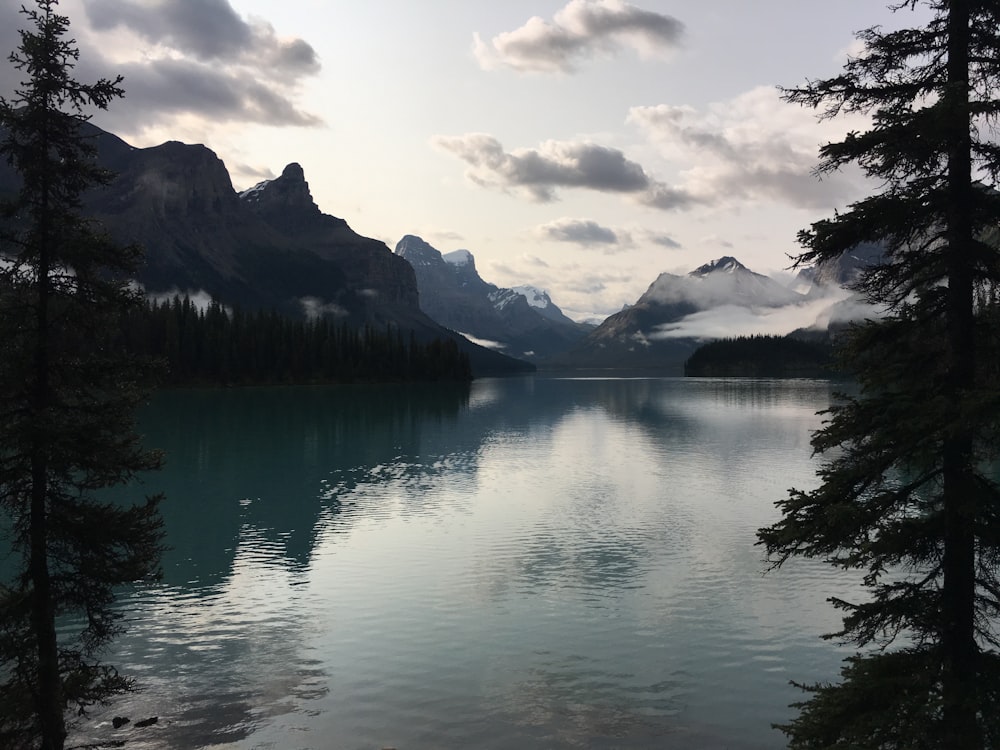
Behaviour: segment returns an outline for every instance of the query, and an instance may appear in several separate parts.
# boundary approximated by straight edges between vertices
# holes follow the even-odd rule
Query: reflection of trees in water
[[[229,571],[242,527],[249,526],[259,530],[268,541],[283,543],[286,560],[306,565],[315,542],[317,519],[322,508],[337,499],[325,495],[323,483],[333,471],[352,471],[396,462],[402,454],[420,455],[424,434],[454,422],[468,402],[468,385],[403,385],[188,390],[161,392],[142,416],[148,444],[166,450],[167,469],[147,480],[150,488],[164,488],[168,497],[163,507],[170,551],[163,562],[167,581],[214,583]]]

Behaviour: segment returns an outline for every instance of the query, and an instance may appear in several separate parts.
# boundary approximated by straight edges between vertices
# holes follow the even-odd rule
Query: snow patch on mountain
[[[514,286],[512,290],[525,298],[529,305],[534,308],[544,309],[553,304],[547,292],[536,287],[528,285]]]
[[[442,258],[448,263],[455,266],[464,266],[474,264],[474,258],[471,252],[465,249],[461,249],[442,255]]]
[[[239,197],[244,200],[255,200],[261,192],[267,188],[267,186],[274,180],[264,180],[249,188],[238,193]]]
[[[502,288],[494,290],[488,294],[488,298],[493,305],[498,310],[502,310],[508,306],[518,301],[522,296],[513,289]]]

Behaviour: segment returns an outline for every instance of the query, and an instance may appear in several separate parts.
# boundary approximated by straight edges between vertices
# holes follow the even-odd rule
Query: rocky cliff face
[[[136,149],[115,136],[87,124],[84,131],[96,139],[99,163],[117,175],[110,185],[88,194],[83,211],[101,222],[116,241],[142,245],[146,261],[137,278],[149,293],[188,294],[200,291],[226,304],[252,309],[273,309],[289,315],[326,314],[350,324],[371,324],[413,331],[419,339],[456,338],[420,311],[416,280],[412,267],[382,243],[356,234],[343,219],[324,214],[312,199],[301,165],[289,164],[280,175],[238,196],[223,162],[209,148],[172,141],[152,148]],[[469,353],[475,374],[507,372],[532,368],[460,339],[460,346]],[[5,162],[0,162],[0,193],[16,190],[20,180]]]
[[[146,250],[146,264],[138,278],[150,293],[202,291],[227,303],[253,308],[270,307],[292,315],[319,309],[354,322],[426,324],[418,308],[416,281],[411,268],[380,242],[358,235],[340,218],[324,214],[314,202],[300,164],[287,165],[281,176],[237,195],[222,160],[204,146],[169,142],[152,148],[136,149],[105,133],[99,140],[100,160],[118,174],[110,186],[89,196],[87,210],[103,221],[117,240],[141,244]]]
[[[382,243],[356,234],[343,219],[322,213],[313,201],[301,166],[294,163],[287,166],[278,178],[260,183],[239,195],[239,200],[246,209],[284,237],[307,248],[319,258],[338,265],[344,276],[344,281],[355,292],[354,305],[375,309],[381,304],[409,310],[419,310],[417,284],[411,267],[395,255]]]
[[[481,341],[487,341],[500,350],[512,356],[538,362],[567,349],[582,338],[590,329],[569,319],[540,290],[531,295],[534,304],[529,303],[528,294],[517,290],[500,288],[483,280],[476,269],[474,256],[468,250],[460,250],[444,255],[419,237],[407,235],[396,245],[395,254],[406,260],[414,269],[420,294],[420,305],[424,312],[441,325]]]

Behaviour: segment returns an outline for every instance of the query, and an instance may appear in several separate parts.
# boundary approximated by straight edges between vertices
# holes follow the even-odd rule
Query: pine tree
[[[1000,746],[1000,665],[997,654],[1000,601],[1000,491],[995,480],[1000,399],[996,377],[995,315],[982,292],[1000,283],[1000,253],[987,239],[1000,218],[1000,195],[995,191],[1000,159],[992,128],[1000,109],[1000,4],[994,0],[909,0],[894,5],[896,12],[928,10],[930,20],[923,26],[893,31],[872,28],[858,34],[865,51],[848,61],[840,76],[784,91],[788,101],[819,109],[824,118],[851,111],[871,114],[871,128],[821,148],[821,174],[854,162],[873,178],[879,191],[800,233],[800,264],[833,259],[864,240],[883,243],[886,260],[864,272],[857,287],[888,314],[852,329],[843,355],[847,368],[857,374],[859,393],[834,405],[812,445],[823,458],[817,490],[792,492],[779,505],[783,518],[757,533],[776,568],[794,556],[816,557],[842,568],[862,571],[868,596],[862,601],[830,600],[845,613],[839,637],[860,647],[844,666],[841,683],[804,686],[810,694],[794,720],[783,728],[793,748],[979,748]]]
[[[120,617],[113,607],[116,587],[156,575],[162,535],[156,497],[136,505],[109,503],[94,495],[102,489],[124,483],[159,464],[159,456],[143,450],[133,428],[133,411],[145,394],[139,386],[147,374],[142,364],[113,351],[109,344],[122,313],[142,301],[128,283],[140,258],[136,248],[118,246],[80,215],[82,194],[109,179],[95,164],[95,147],[84,131],[86,107],[104,108],[121,94],[120,79],[83,85],[71,76],[78,54],[74,41],[65,38],[70,22],[55,12],[56,0],[37,0],[33,9],[21,8],[30,28],[20,32],[20,46],[8,59],[26,78],[11,100],[0,99],[0,153],[20,176],[21,190],[3,206],[0,245],[0,509],[9,524],[12,548],[20,569],[0,589],[0,747],[61,750],[67,734],[67,709],[82,710],[130,686],[130,682],[98,657],[120,628]]]

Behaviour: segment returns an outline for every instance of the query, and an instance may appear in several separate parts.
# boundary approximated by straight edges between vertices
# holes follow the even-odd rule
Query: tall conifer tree
[[[121,627],[113,605],[116,587],[157,574],[162,530],[155,498],[134,506],[107,503],[93,496],[98,490],[132,480],[138,472],[157,467],[159,456],[143,450],[133,429],[132,413],[142,396],[143,366],[112,351],[107,344],[122,312],[141,301],[128,283],[140,256],[135,248],[117,246],[80,215],[81,194],[109,179],[96,165],[93,140],[83,132],[86,107],[104,108],[121,94],[120,80],[81,84],[71,76],[79,51],[67,35],[69,20],[55,12],[56,0],[36,0],[34,9],[21,8],[30,28],[21,32],[19,48],[8,59],[25,78],[11,100],[0,99],[0,152],[22,181],[18,195],[4,203],[0,237],[0,503],[19,569],[0,586],[0,747],[62,750],[67,732],[66,709],[80,710],[130,686],[128,680],[98,660],[102,650]]]
[[[780,504],[782,519],[757,533],[776,567],[794,556],[818,557],[841,568],[863,570],[868,596],[860,601],[831,600],[845,613],[840,637],[862,648],[845,664],[840,684],[812,685],[796,719],[783,728],[793,748],[945,748],[959,750],[1000,747],[1000,668],[997,655],[1000,602],[1000,493],[996,482],[1000,393],[996,366],[995,289],[1000,279],[1000,253],[987,237],[1000,220],[1000,195],[995,190],[1000,164],[994,129],[1000,108],[1000,4],[995,0],[907,0],[894,5],[896,12],[927,10],[930,20],[923,26],[893,31],[872,28],[858,34],[865,48],[838,76],[785,91],[786,100],[819,109],[826,118],[850,111],[871,114],[871,128],[821,148],[821,173],[855,163],[874,179],[878,192],[800,233],[800,264],[833,259],[863,241],[881,242],[886,250],[884,262],[864,271],[857,288],[889,311],[885,318],[855,327],[845,344],[844,360],[860,381],[860,393],[831,407],[824,427],[813,436],[814,449],[824,457],[817,490],[792,492]]]

